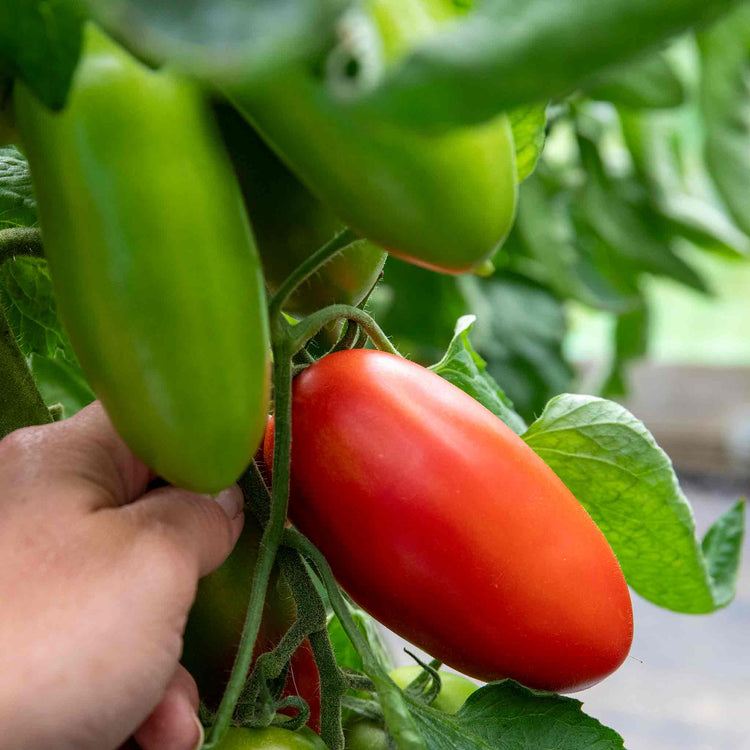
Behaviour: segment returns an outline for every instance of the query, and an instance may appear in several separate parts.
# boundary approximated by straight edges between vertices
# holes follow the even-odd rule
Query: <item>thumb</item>
[[[198,494],[172,487],[166,487],[151,491],[135,502],[121,508],[115,512],[131,515],[136,526],[146,531],[148,535],[157,535],[156,543],[180,552],[181,563],[193,566],[200,578],[207,575],[221,565],[230,553],[238,539],[244,523],[243,507],[244,499],[239,486],[235,484],[215,496]]]

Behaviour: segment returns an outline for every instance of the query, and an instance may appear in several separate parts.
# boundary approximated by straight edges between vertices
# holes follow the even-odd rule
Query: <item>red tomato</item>
[[[325,356],[294,380],[290,518],[323,552],[344,589],[377,619],[408,640],[459,671],[485,681],[510,677],[539,690],[572,691],[591,686],[615,670],[624,661],[632,642],[633,622],[629,592],[616,558],[598,527],[551,469],[504,423],[464,392],[428,370],[390,354],[368,350],[350,350]],[[269,465],[273,439],[269,428],[264,446]]]

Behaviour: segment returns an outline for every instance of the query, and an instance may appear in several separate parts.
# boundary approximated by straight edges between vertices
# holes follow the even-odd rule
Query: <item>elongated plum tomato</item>
[[[290,518],[324,553],[341,585],[362,606],[392,630],[459,671],[485,681],[510,677],[539,690],[572,691],[591,686],[615,670],[624,661],[632,641],[633,623],[629,592],[616,558],[598,527],[553,471],[513,431],[467,394],[428,370],[388,353],[353,349],[325,356],[294,380]],[[272,451],[273,435],[268,429],[264,447],[268,461]]]

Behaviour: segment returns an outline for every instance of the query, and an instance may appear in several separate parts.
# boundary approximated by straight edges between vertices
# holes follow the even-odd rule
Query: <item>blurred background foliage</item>
[[[435,362],[448,345],[458,315],[472,312],[479,317],[472,336],[489,369],[526,419],[533,419],[552,395],[580,387],[573,362],[606,360],[586,389],[611,398],[626,394],[628,366],[657,347],[660,356],[684,361],[735,364],[750,364],[750,342],[741,322],[750,320],[750,70],[746,5],[737,11],[702,33],[687,33],[666,47],[598,77],[591,86],[547,106],[546,144],[534,173],[522,183],[516,226],[494,260],[496,272],[488,278],[439,276],[391,258],[371,304],[378,319],[404,353],[425,364]]]

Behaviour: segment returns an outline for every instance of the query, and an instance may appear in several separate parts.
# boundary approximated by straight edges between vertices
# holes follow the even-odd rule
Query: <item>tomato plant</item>
[[[669,459],[642,423],[619,403],[568,392],[576,375],[563,347],[570,302],[610,316],[615,344],[602,394],[622,394],[627,364],[647,351],[653,275],[702,293],[708,288],[685,244],[742,262],[748,251],[746,129],[747,11],[729,1],[548,0],[463,2],[456,0],[288,0],[283,3],[183,2],[55,3],[0,3],[0,433],[66,416],[97,396],[125,441],[163,481],[200,492],[216,492],[238,479],[246,500],[246,529],[228,562],[200,583],[185,632],[184,662],[198,682],[208,734],[204,750],[248,748],[424,749],[623,747],[623,739],[557,693],[587,689],[622,665],[634,636],[629,586],[649,602],[678,613],[705,614],[726,606],[734,595],[744,526],[742,502],[720,517],[701,540]],[[376,633],[382,624],[438,660],[488,684],[441,671],[441,686],[407,689],[422,667],[393,667]],[[680,31],[685,34],[677,54],[661,47]],[[253,458],[269,418],[261,456]]]

